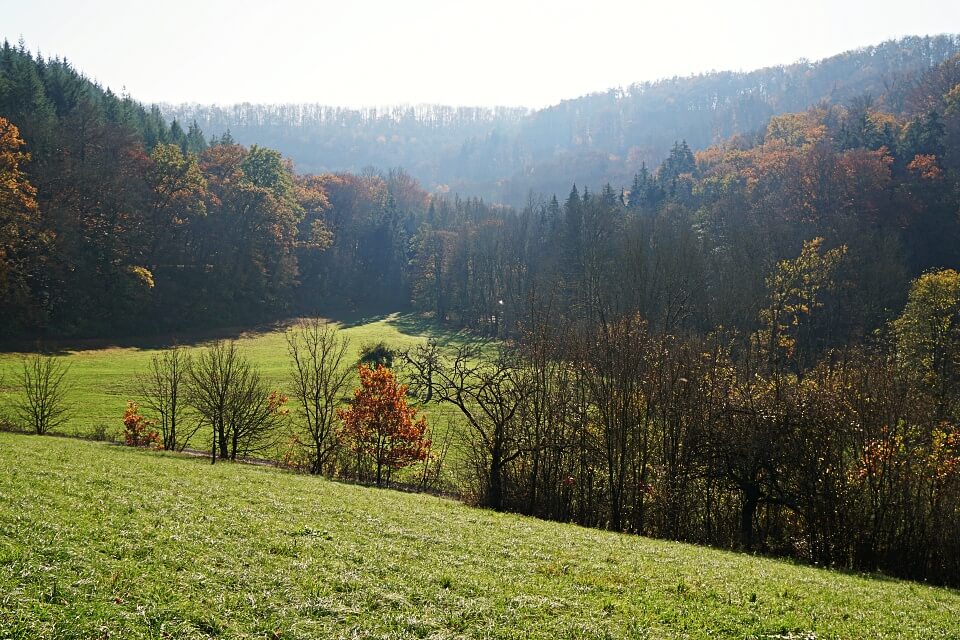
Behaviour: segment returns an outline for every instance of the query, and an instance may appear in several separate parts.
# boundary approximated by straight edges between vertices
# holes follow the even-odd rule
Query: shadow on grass
[[[254,338],[284,330],[294,325],[302,318],[319,317],[338,324],[344,330],[384,321],[405,335],[432,339],[442,346],[454,347],[484,339],[475,333],[435,322],[431,316],[416,312],[367,308],[320,307],[317,312],[264,322],[241,325],[197,328],[133,335],[118,335],[107,337],[25,337],[0,339],[0,354],[41,353],[56,355],[113,348],[125,348],[141,350],[156,350],[179,346],[190,347],[201,346],[217,340],[231,340],[245,338]]]
[[[118,336],[107,338],[38,338],[4,341],[0,346],[0,353],[30,353],[37,352],[55,355],[65,355],[70,352],[78,352],[111,348],[130,348],[142,350],[151,350],[167,348],[174,346],[195,346],[218,340],[227,340],[245,337],[254,337],[274,332],[294,323],[294,319],[240,327],[221,327],[176,331],[147,335]]]
[[[397,314],[384,312],[367,314],[355,311],[330,309],[313,316],[298,316],[267,322],[236,326],[209,327],[157,333],[153,334],[82,338],[38,337],[0,340],[0,354],[34,353],[38,352],[54,355],[65,355],[69,353],[116,348],[128,348],[140,350],[156,350],[179,346],[189,347],[200,346],[219,340],[232,340],[244,338],[254,338],[284,330],[295,325],[300,320],[307,317],[320,317],[336,323],[342,328],[349,328],[389,319]]]
[[[483,340],[481,337],[465,329],[457,330],[434,321],[432,317],[423,314],[413,313],[405,313],[403,314],[394,314],[388,319],[388,323],[404,334],[419,337],[423,337],[434,340],[439,346],[454,347]]]

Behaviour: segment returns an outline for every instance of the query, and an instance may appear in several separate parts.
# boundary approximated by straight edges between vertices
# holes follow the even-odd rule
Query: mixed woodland
[[[956,584],[960,568],[960,60],[960,39],[944,37],[898,41],[825,60],[746,74],[716,74],[652,83],[568,102],[540,112],[427,109],[364,113],[318,108],[239,107],[231,113],[196,109],[176,119],[91,83],[65,60],[47,59],[7,43],[0,52],[0,335],[9,341],[167,332],[345,310],[409,308],[478,338],[449,353],[429,343],[400,357],[411,403],[448,406],[465,423],[467,458],[462,493],[485,506],[609,529],[798,558],[813,563]],[[337,148],[312,164],[269,148],[282,134],[311,149]],[[402,131],[409,135],[394,156],[363,153]],[[341,170],[367,157],[395,168]],[[504,179],[522,196],[483,191]]]

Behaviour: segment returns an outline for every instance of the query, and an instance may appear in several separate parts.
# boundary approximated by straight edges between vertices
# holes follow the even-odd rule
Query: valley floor
[[[187,348],[189,354],[196,356],[215,339],[235,339],[240,350],[269,382],[282,390],[287,388],[290,364],[285,338],[286,332],[295,320],[262,327],[115,341],[94,340],[56,343],[41,346],[64,356],[69,368],[67,379],[68,420],[58,431],[65,434],[89,437],[92,433],[100,433],[109,438],[118,438],[122,430],[122,417],[127,400],[142,401],[137,377],[147,371],[151,357],[163,349],[178,344]],[[413,314],[394,313],[370,318],[335,320],[350,345],[346,363],[355,364],[362,346],[382,341],[393,349],[407,349],[433,335],[442,340],[456,340],[456,333],[436,333],[433,327]],[[19,352],[0,352],[0,408],[6,405],[17,394],[21,365]]]

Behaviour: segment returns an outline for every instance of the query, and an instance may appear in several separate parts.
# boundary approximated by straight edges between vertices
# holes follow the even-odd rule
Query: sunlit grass
[[[128,346],[112,346],[73,344],[57,346],[70,366],[68,381],[71,390],[67,399],[71,411],[69,420],[58,430],[63,434],[87,436],[100,428],[109,436],[114,436],[121,430],[123,413],[127,400],[139,400],[137,375],[145,371],[151,358],[160,349],[175,342],[169,338],[132,341]],[[382,341],[394,349],[407,349],[432,336],[446,343],[459,340],[458,335],[437,330],[413,315],[390,314],[386,316],[340,323],[344,335],[351,340],[347,361],[355,364],[363,345]],[[274,386],[282,390],[287,384],[290,364],[284,335],[290,323],[284,323],[273,327],[251,331],[225,332],[223,336],[236,338],[242,351],[269,381]],[[0,409],[11,401],[15,392],[21,353],[0,353]],[[181,336],[180,342],[192,352],[197,352],[209,345],[210,339],[193,339],[189,336]]]
[[[908,582],[850,575],[732,553],[575,527],[471,508],[450,500],[348,485],[267,468],[222,464],[69,439],[0,433],[0,637],[24,639],[111,638],[605,638],[960,638],[960,593]]]

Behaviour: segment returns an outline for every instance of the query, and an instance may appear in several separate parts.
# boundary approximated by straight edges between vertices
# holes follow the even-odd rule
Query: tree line
[[[767,297],[755,331],[748,335],[720,327],[706,334],[665,332],[636,314],[587,318],[559,314],[551,299],[540,300],[515,339],[492,347],[464,346],[451,357],[438,357],[425,347],[411,354],[415,385],[423,400],[455,406],[470,429],[467,445],[473,499],[486,506],[607,529],[798,558],[813,563],[956,584],[960,504],[960,273],[950,270],[927,273],[915,281],[902,314],[871,340],[830,350],[809,361],[802,346],[809,329],[826,310],[824,302],[846,255],[842,248],[824,250],[819,239],[805,245],[799,257],[781,262],[766,280]]]
[[[497,333],[512,331],[531,292],[553,287],[588,316],[599,299],[611,302],[618,312],[637,311],[656,324],[708,330],[716,324],[747,330],[755,320],[765,277],[776,261],[796,253],[803,241],[816,237],[849,247],[842,284],[816,332],[820,343],[837,344],[881,326],[903,303],[909,281],[925,269],[956,264],[957,228],[954,196],[957,132],[956,59],[902,79],[879,96],[858,95],[843,106],[827,102],[806,112],[776,116],[762,129],[699,152],[680,140],[657,169],[642,167],[624,188],[572,189],[566,198],[532,196],[519,211],[475,199],[431,196],[404,169],[302,176],[275,150],[237,145],[229,133],[207,140],[196,124],[186,128],[84,79],[63,60],[47,60],[6,43],[0,52],[3,182],[0,326],[4,337],[118,335],[244,323],[333,309],[412,307],[433,313],[437,320]],[[946,41],[934,53],[916,43],[915,55],[934,61]]]
[[[103,89],[76,72],[67,61],[37,57],[23,47],[4,43],[0,56],[0,165],[3,174],[0,215],[0,324],[1,338],[138,334],[270,319],[324,305],[351,308],[371,303],[401,306],[407,302],[407,268],[410,239],[426,213],[427,194],[404,170],[300,176],[279,153],[261,146],[239,146],[228,133],[207,139],[196,124],[166,123],[156,108],[146,109],[131,99]]]
[[[920,77],[906,100],[912,107],[901,117],[883,110],[883,99],[861,96],[846,106],[822,105],[805,112],[771,118],[765,130],[696,153],[680,140],[657,170],[641,169],[625,189],[606,185],[596,191],[574,185],[566,198],[534,198],[519,212],[470,201],[432,199],[426,220],[415,237],[410,279],[413,304],[442,321],[507,338],[530,312],[530,299],[552,297],[558,310],[578,316],[621,315],[638,312],[658,330],[708,332],[717,326],[752,331],[765,300],[765,279],[780,260],[798,255],[805,241],[821,237],[826,247],[847,247],[834,290],[824,300],[825,309],[801,347],[808,358],[825,349],[861,340],[893,318],[903,306],[911,280],[928,270],[960,265],[960,221],[957,216],[960,133],[960,57]]]
[[[397,471],[421,462],[419,473],[409,484],[421,488],[438,489],[445,445],[434,451],[426,419],[408,400],[407,388],[376,354],[355,363],[347,358],[349,342],[336,327],[321,319],[306,319],[287,330],[285,336],[290,369],[283,384],[289,395],[271,384],[235,341],[217,340],[199,351],[177,346],[158,351],[136,378],[135,400],[129,400],[122,417],[122,438],[126,445],[179,452],[206,444],[211,463],[261,458],[309,473],[374,482],[378,487],[390,482]],[[72,416],[70,362],[57,355],[36,353],[22,357],[19,372],[9,381],[17,391],[8,412],[0,413],[0,426],[42,435],[58,432]],[[109,439],[112,435],[103,429],[86,436]],[[349,393],[355,377],[359,385]]]

